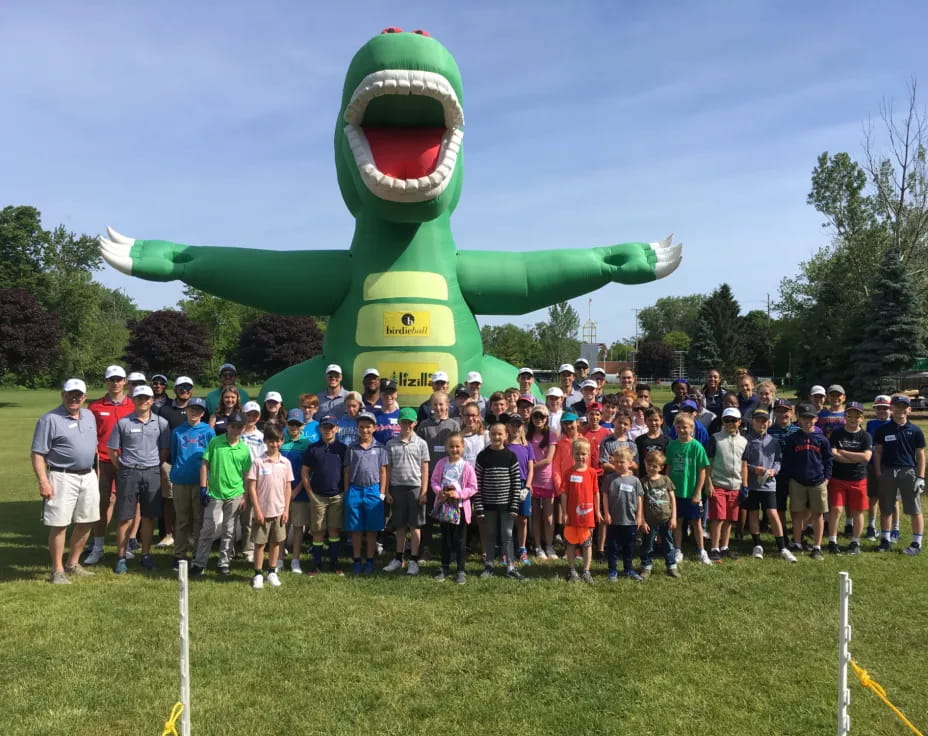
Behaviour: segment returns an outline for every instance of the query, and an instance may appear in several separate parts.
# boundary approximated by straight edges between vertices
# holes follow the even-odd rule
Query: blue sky
[[[131,237],[277,249],[348,248],[354,226],[336,186],[331,139],[344,73],[355,49],[386,26],[426,29],[454,54],[462,71],[465,93],[465,184],[453,224],[457,247],[525,251],[661,239],[672,231],[685,245],[682,267],[665,280],[638,287],[611,285],[590,294],[600,342],[634,334],[633,311],[666,296],[708,291],[727,279],[745,310],[763,308],[780,283],[830,237],[806,200],[810,173],[819,152],[845,150],[860,158],[864,124],[887,96],[903,102],[913,74],[926,81],[923,31],[928,15],[924,2],[406,2],[301,3],[293,2],[33,3],[13,0],[0,15],[0,141],[0,204],[31,204],[42,210],[44,224],[96,235],[108,224]],[[179,282],[160,284],[128,278],[106,267],[99,281],[124,290],[144,309],[172,305],[182,296]],[[482,322],[529,324],[544,317],[542,312],[513,318],[480,317]],[[586,318],[587,298],[573,302]],[[242,289],[262,288],[242,276]]]

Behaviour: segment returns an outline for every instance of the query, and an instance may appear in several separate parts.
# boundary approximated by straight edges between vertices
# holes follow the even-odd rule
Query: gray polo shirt
[[[398,436],[389,440],[386,445],[386,449],[391,467],[390,478],[390,486],[420,486],[422,479],[422,462],[429,462],[429,452],[427,443],[414,432],[408,442]]]
[[[374,441],[370,447],[365,449],[359,445],[350,446],[346,455],[346,465],[349,469],[349,484],[358,487],[366,487],[380,484],[380,468],[390,463],[384,446]],[[382,494],[386,489],[381,489]]]
[[[315,417],[320,418],[329,415],[339,418],[345,414],[344,400],[349,392],[343,386],[335,397],[328,396],[327,391],[323,391],[317,394],[319,402],[319,407]]]
[[[31,451],[44,456],[47,464],[60,468],[71,470],[85,470],[93,467],[97,449],[96,428],[96,421],[92,413],[87,408],[81,408],[77,419],[72,418],[62,405],[43,415],[37,422],[34,434]]]
[[[428,447],[430,464],[434,467],[440,459],[446,455],[445,446],[448,436],[453,433],[460,431],[460,426],[457,420],[449,419],[439,420],[433,417],[418,424],[415,431],[426,443]]]
[[[134,413],[119,420],[110,435],[108,442],[109,449],[120,451],[119,463],[122,465],[147,468],[160,465],[160,449],[170,450],[171,434],[169,422],[163,417],[152,413],[147,422],[142,422]]]

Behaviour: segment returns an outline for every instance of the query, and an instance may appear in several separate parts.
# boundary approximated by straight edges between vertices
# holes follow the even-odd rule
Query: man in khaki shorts
[[[830,444],[823,434],[815,431],[817,412],[814,406],[805,403],[798,408],[798,421],[801,431],[794,433],[787,438],[783,454],[783,468],[789,479],[790,512],[793,524],[793,542],[790,548],[794,551],[802,551],[802,533],[807,521],[811,521],[813,529],[813,546],[811,552],[812,559],[823,560],[821,545],[824,529],[824,515],[828,510],[827,482],[832,476],[833,457]]]
[[[338,564],[340,541],[344,512],[344,466],[348,447],[336,438],[337,418],[330,414],[319,419],[321,440],[311,445],[305,452],[301,471],[302,483],[309,495],[310,517],[310,528],[314,566],[309,574],[314,575],[321,571],[326,532],[328,532],[328,551],[330,571],[338,575],[343,574]]]
[[[49,529],[49,550],[52,567],[49,582],[56,584],[70,584],[67,574],[78,576],[95,574],[82,568],[78,560],[93,526],[100,518],[100,508],[98,480],[93,468],[96,456],[97,440],[96,422],[92,413],[82,406],[86,398],[86,385],[82,380],[72,378],[65,381],[62,393],[62,405],[41,416],[36,425],[31,450],[32,465],[38,481],[40,495],[44,501],[42,521]],[[74,526],[70,541],[70,551],[67,564],[62,564],[66,530],[73,522]]]

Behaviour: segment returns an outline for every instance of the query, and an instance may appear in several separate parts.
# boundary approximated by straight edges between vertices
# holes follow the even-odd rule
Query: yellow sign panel
[[[374,367],[379,371],[381,378],[393,380],[397,385],[400,404],[405,405],[426,400],[432,394],[431,381],[432,374],[440,370],[446,372],[449,377],[449,385],[453,386],[458,382],[457,361],[451,354],[438,352],[371,351],[357,355],[354,364],[354,376],[361,376],[366,368]]]
[[[383,337],[430,337],[431,333],[430,326],[430,311],[390,311],[384,312],[383,321]]]
[[[446,279],[437,273],[410,271],[392,271],[369,274],[365,279],[363,286],[363,297],[365,301],[395,298],[407,299],[413,298],[433,299],[445,302],[448,298],[448,287]]]
[[[383,347],[432,346],[450,346],[456,343],[454,319],[451,309],[444,305],[435,305],[410,302],[404,303],[385,303],[369,304],[362,306],[358,313],[356,331],[356,341],[359,346]]]

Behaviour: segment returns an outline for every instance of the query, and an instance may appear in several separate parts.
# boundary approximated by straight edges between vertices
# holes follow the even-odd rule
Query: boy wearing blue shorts
[[[674,540],[677,562],[683,561],[682,547],[684,522],[688,522],[691,528],[693,540],[697,546],[699,561],[705,564],[713,565],[704,547],[703,530],[700,509],[703,487],[706,483],[707,471],[710,465],[705,449],[694,437],[694,419],[689,413],[679,412],[674,419],[674,426],[678,437],[667,444],[666,454],[668,474],[675,487],[677,517],[679,522],[674,532]]]
[[[368,412],[362,412],[357,416],[358,443],[348,448],[344,473],[345,499],[345,531],[351,533],[353,556],[353,573],[369,575],[374,572],[374,557],[376,553],[376,536],[384,527],[384,505],[387,477],[388,455],[385,448],[372,438],[377,423],[374,415]],[[362,568],[361,556],[362,548],[362,535],[366,544],[367,556]]]

